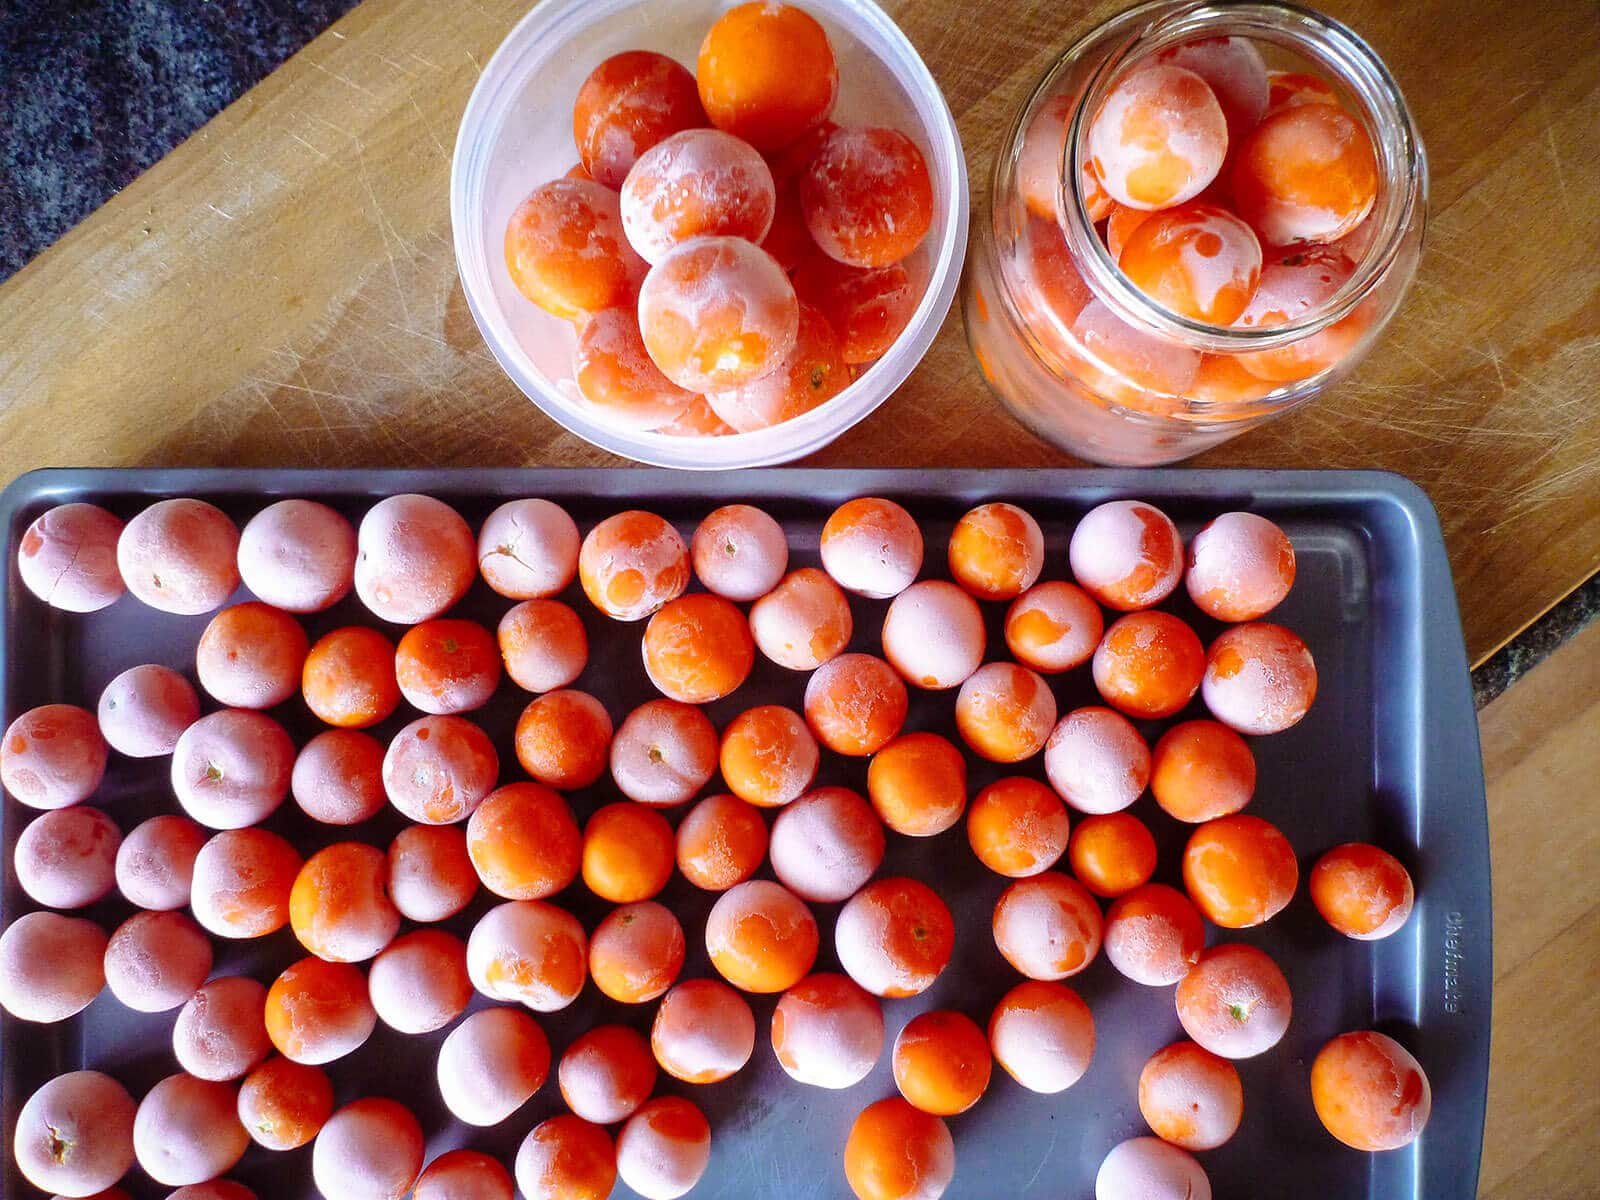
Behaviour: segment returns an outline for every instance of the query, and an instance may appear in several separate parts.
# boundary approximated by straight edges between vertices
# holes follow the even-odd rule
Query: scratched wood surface
[[[527,5],[527,0],[369,0],[0,289],[0,476],[47,464],[593,464],[614,461],[551,424],[504,379],[481,343],[456,282],[447,211],[448,160],[459,116],[481,65]],[[1497,0],[1328,0],[1329,7],[1371,38],[1407,89],[1432,157],[1432,223],[1421,278],[1386,341],[1353,380],[1322,402],[1201,459],[1219,465],[1388,467],[1418,479],[1438,503],[1451,549],[1471,654],[1480,660],[1600,566],[1600,409],[1593,386],[1600,362],[1600,23],[1591,0],[1556,0],[1507,8]],[[1121,5],[1067,0],[890,0],[889,6],[929,62],[959,120],[976,187],[983,187],[1001,131],[1057,46]],[[931,353],[896,398],[814,460],[827,465],[1044,465],[1064,460],[1001,414],[973,368],[954,312]]]
[[[1494,873],[1495,979],[1489,1103],[1480,1186],[1482,1200],[1587,1200],[1600,1195],[1600,1158],[1595,1155],[1595,1131],[1600,1120],[1600,1013],[1600,891],[1594,867],[1600,860],[1600,828],[1594,820],[1595,780],[1600,777],[1600,628],[1598,623],[1576,637],[1485,709],[1480,721],[1486,771]]]

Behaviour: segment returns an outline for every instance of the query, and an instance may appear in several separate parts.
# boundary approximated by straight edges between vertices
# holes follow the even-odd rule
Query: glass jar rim
[[[1427,180],[1425,151],[1398,83],[1369,44],[1336,19],[1281,0],[1250,0],[1243,2],[1149,0],[1111,19],[1137,25],[1136,32],[1100,61],[1073,107],[1059,162],[1057,212],[1062,231],[1086,279],[1118,317],[1149,332],[1210,352],[1265,351],[1285,346],[1331,326],[1352,313],[1382,281],[1401,250],[1410,224],[1425,207]],[[1376,221],[1378,233],[1352,273],[1329,300],[1294,320],[1271,326],[1216,326],[1177,314],[1157,303],[1124,276],[1096,231],[1077,183],[1087,162],[1088,127],[1110,90],[1133,67],[1159,51],[1202,37],[1247,35],[1289,47],[1327,68],[1363,107],[1359,115],[1374,143],[1380,176],[1379,195],[1366,221]],[[1057,75],[1098,31],[1069,47],[1029,100],[1029,109],[1051,88]]]

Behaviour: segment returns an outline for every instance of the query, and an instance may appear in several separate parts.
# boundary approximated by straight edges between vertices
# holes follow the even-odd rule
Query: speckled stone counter
[[[7,278],[354,5],[354,0],[5,0],[0,5],[0,279]]]
[[[1534,666],[1545,659],[1558,647],[1600,615],[1600,576],[1596,574],[1474,672],[1474,691],[1479,708],[1493,699]]]

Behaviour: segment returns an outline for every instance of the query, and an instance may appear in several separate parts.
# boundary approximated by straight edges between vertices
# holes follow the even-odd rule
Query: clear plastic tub
[[[960,278],[967,238],[969,201],[966,168],[956,124],[937,84],[905,35],[872,0],[805,0],[800,6],[823,23],[839,63],[840,89],[834,120],[896,127],[916,142],[927,158],[936,207],[929,235],[905,265],[923,292],[912,319],[894,345],[836,398],[797,418],[760,431],[717,437],[686,438],[619,428],[582,401],[570,379],[574,328],[534,306],[517,292],[504,265],[504,231],[512,211],[535,187],[566,172],[576,161],[571,118],[573,99],[587,74],[604,58],[627,49],[650,49],[672,56],[692,69],[704,32],[732,4],[715,0],[546,0],[519,22],[484,69],[462,119],[452,167],[451,210],[455,250],[466,299],[490,350],[516,385],[554,420],[597,446],[643,462],[680,468],[723,469],[791,461],[821,448],[873,411],[902,383],[927,350],[949,310]]]

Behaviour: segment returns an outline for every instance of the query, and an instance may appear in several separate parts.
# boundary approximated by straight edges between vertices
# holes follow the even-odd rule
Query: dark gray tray
[[[567,505],[583,529],[622,507],[651,507],[688,532],[711,507],[739,499],[766,506],[789,530],[794,565],[815,563],[819,524],[840,500],[867,493],[895,497],[917,514],[929,545],[924,575],[943,576],[947,531],[964,509],[986,498],[1018,501],[1039,518],[1047,538],[1046,578],[1068,577],[1065,546],[1078,515],[1105,498],[1137,496],[1162,505],[1188,535],[1213,514],[1246,507],[1280,522],[1297,546],[1299,580],[1275,617],[1305,636],[1319,664],[1321,691],[1309,717],[1289,733],[1255,741],[1261,781],[1252,810],[1282,826],[1302,860],[1302,891],[1267,927],[1231,936],[1264,947],[1284,968],[1294,989],[1295,1015],[1285,1041],[1265,1056],[1239,1064],[1246,1092],[1245,1122],[1229,1145],[1201,1156],[1218,1196],[1465,1200],[1476,1192],[1487,1078],[1491,984],[1489,857],[1480,752],[1454,593],[1436,517],[1423,492],[1401,478],[1376,473],[1200,471],[766,471],[709,475],[636,470],[337,471],[53,470],[23,476],[0,497],[8,567],[0,661],[6,719],[48,700],[93,706],[104,683],[127,666],[156,660],[192,673],[193,644],[207,619],[161,615],[128,598],[83,618],[50,611],[19,586],[14,567],[16,540],[39,511],[68,499],[99,502],[126,518],[160,496],[200,495],[242,521],[276,497],[324,499],[354,519],[380,496],[420,490],[454,503],[475,526],[504,498],[541,494]],[[951,1120],[959,1163],[949,1198],[1086,1199],[1100,1159],[1114,1142],[1145,1131],[1135,1100],[1136,1076],[1149,1053],[1181,1036],[1169,988],[1147,989],[1123,981],[1103,958],[1072,981],[1095,1011],[1099,1045],[1087,1076],[1056,1098],[1028,1094],[997,1069],[989,1095],[971,1112]],[[730,1081],[702,1088],[662,1082],[702,1103],[714,1126],[712,1164],[693,1197],[751,1200],[849,1196],[840,1165],[844,1134],[862,1106],[894,1091],[887,1053],[869,1079],[841,1094],[802,1088],[780,1072],[766,1036],[773,998],[755,1000],[759,1034],[753,1063]],[[1375,1157],[1346,1149],[1322,1130],[1309,1101],[1308,1063],[1325,1040],[1343,1030],[1374,1026],[1396,1035],[1423,1063],[1435,1090],[1431,1125],[1412,1149]],[[89,1065],[116,1074],[137,1095],[176,1068],[169,1046],[172,1015],[134,1015],[104,994],[77,1019],[50,1028],[0,1021],[7,1197],[35,1196],[10,1165],[11,1136],[20,1104],[52,1074]],[[953,967],[923,997],[884,1003],[889,1038],[913,1013],[932,1006],[960,1008],[984,1023],[994,1002],[1019,979],[994,950],[988,917],[1004,882],[975,862],[960,826],[932,840],[893,837],[883,870],[934,881],[952,904],[959,930]],[[429,1131],[429,1155],[470,1144],[510,1160],[526,1130],[561,1107],[554,1079],[502,1127],[478,1132],[452,1123],[437,1096],[432,1057],[443,1035],[409,1040],[381,1028],[363,1048],[331,1069],[341,1104],[362,1094],[388,1094],[413,1105]],[[1398,935],[1377,944],[1349,941],[1327,930],[1305,895],[1304,874],[1321,851],[1345,840],[1374,840],[1400,855],[1418,883],[1416,914]],[[638,657],[639,627],[607,622],[578,596],[594,655],[578,686],[598,693],[616,718],[652,693]],[[116,759],[96,800],[126,829],[155,812],[173,810],[164,761]],[[233,1175],[267,1200],[310,1198],[309,1149],[280,1156],[252,1148]],[[623,1020],[646,1030],[654,1006],[620,1007],[589,989],[567,1011],[542,1019],[556,1050],[595,1020]],[[401,822],[389,811],[351,832],[313,825],[289,802],[268,824],[308,851],[353,835],[385,846]],[[743,689],[709,709],[718,726],[754,702],[800,703],[805,677],[761,661]],[[253,943],[219,944],[216,971],[270,977],[302,953],[287,930]],[[698,932],[712,898],[676,879],[665,894],[691,934],[686,977],[710,973]],[[506,682],[481,719],[516,777],[509,735],[526,697]],[[1175,883],[1183,832],[1145,797],[1131,810],[1150,821],[1162,850],[1158,878]],[[11,873],[11,848],[30,811],[6,799],[4,920],[30,907]],[[952,694],[913,692],[909,727],[953,733]],[[856,648],[876,650],[883,603],[856,600]],[[354,598],[306,622],[313,637],[339,624],[372,621]],[[492,624],[509,604],[478,584],[458,611]],[[820,782],[864,787],[865,764],[827,756]],[[1063,712],[1094,697],[1083,671],[1055,681]],[[561,897],[591,929],[605,908],[577,884]],[[318,727],[297,698],[275,712],[301,741]],[[573,799],[579,818],[616,796],[608,780]],[[816,969],[837,969],[829,934],[836,906],[819,906],[825,944]],[[1182,591],[1170,605],[1209,639],[1219,627],[1192,610]],[[87,912],[110,928],[129,911],[115,896]],[[137,1200],[165,1195],[135,1168],[125,1185]],[[463,936],[491,898],[446,924]],[[973,762],[973,789],[1008,771]],[[987,607],[992,645],[1000,648],[997,605]],[[403,711],[376,732],[383,737],[413,715]]]

